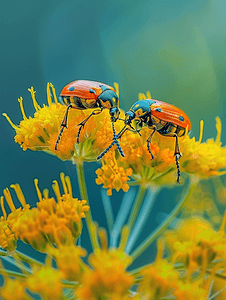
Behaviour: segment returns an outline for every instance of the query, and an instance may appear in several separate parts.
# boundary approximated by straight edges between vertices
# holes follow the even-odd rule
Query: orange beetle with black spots
[[[79,138],[81,130],[85,125],[91,116],[99,114],[104,110],[102,109],[108,109],[111,118],[114,140],[116,136],[114,125],[114,121],[115,123],[119,117],[120,112],[119,107],[119,99],[114,88],[110,86],[100,82],[85,80],[76,80],[66,85],[62,90],[60,94],[60,99],[67,107],[64,117],[61,124],[61,128],[57,138],[55,146],[55,150],[57,150],[57,146],[59,143],[62,134],[65,127],[67,127],[67,120],[70,107],[71,108],[81,110],[90,109],[94,109],[90,115],[78,124],[79,128],[77,135],[77,143],[79,143]],[[117,140],[116,143],[119,151],[122,156],[125,156]]]
[[[152,159],[154,159],[150,146],[152,137],[156,131],[160,134],[164,136],[171,137],[175,137],[175,152],[174,152],[177,169],[177,182],[179,183],[180,176],[179,159],[182,155],[179,150],[179,143],[178,138],[184,135],[191,130],[191,123],[187,115],[180,109],[172,105],[162,101],[151,99],[146,99],[135,102],[130,109],[125,115],[125,125],[115,138],[118,139],[123,135],[126,130],[132,130],[128,128],[133,120],[137,121],[137,125],[136,132],[139,132],[143,125],[146,124],[152,131],[150,135],[147,140],[147,147]],[[109,150],[115,143],[115,139],[110,146],[98,156],[97,160],[98,159],[102,158]]]

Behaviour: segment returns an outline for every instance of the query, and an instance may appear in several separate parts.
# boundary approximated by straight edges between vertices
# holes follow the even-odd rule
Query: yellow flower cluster
[[[125,168],[118,166],[117,162],[115,158],[110,158],[110,157],[104,160],[102,168],[99,169],[95,172],[98,176],[97,180],[96,178],[96,183],[99,184],[103,184],[103,188],[108,188],[107,194],[112,196],[112,191],[113,187],[118,192],[121,188],[124,192],[128,192],[129,186],[126,182],[130,179],[127,177],[132,175],[132,169],[130,168],[123,169]]]
[[[40,294],[45,299],[63,299],[63,288],[70,288],[74,295],[74,299],[86,300],[99,299],[103,297],[107,299],[130,299],[130,294],[129,289],[134,283],[134,276],[125,270],[131,263],[131,258],[123,252],[122,248],[114,249],[108,249],[105,233],[101,237],[102,243],[102,248],[98,248],[95,252],[89,255],[89,265],[85,264],[81,258],[86,255],[86,251],[82,248],[73,244],[73,242],[55,247],[49,245],[45,250],[47,256],[45,265],[39,263],[26,257],[26,262],[30,262],[31,272],[22,275],[23,279],[12,280],[6,277],[7,273],[3,273],[5,281],[4,285],[0,292],[0,295],[7,300],[12,300],[15,295],[11,291],[18,286],[18,299],[30,299],[26,294],[26,290]],[[58,269],[52,268],[52,259],[55,259]],[[19,258],[23,259],[23,257],[15,256],[15,258]]]
[[[90,255],[89,260],[90,265],[93,269],[88,271],[84,275],[83,281],[85,284],[79,287],[76,292],[76,296],[80,299],[86,300],[95,299],[100,299],[103,294],[108,299],[127,299],[123,297],[128,296],[129,288],[133,285],[134,279],[130,274],[125,271],[125,269],[131,261],[127,255],[121,251],[112,249],[108,251],[102,250],[94,254]]]
[[[78,282],[82,282],[83,281],[83,277],[84,271],[89,267],[86,267],[81,258],[82,257],[86,256],[86,250],[78,246],[76,246],[72,243],[70,243],[66,245],[59,245],[58,248],[49,247],[47,250],[48,254],[52,256],[55,260],[57,264],[57,266],[62,273],[63,274],[63,278],[69,280]]]
[[[172,255],[172,263],[182,263],[186,269],[187,268],[189,273],[191,274],[200,267],[205,273],[207,268],[216,267],[225,271],[226,253],[226,237],[225,230],[226,214],[225,214],[219,231],[215,231],[212,227],[209,222],[204,219],[200,217],[194,217],[187,219],[181,220],[176,229],[169,231],[165,233],[165,240],[167,245],[171,251]]]
[[[29,88],[33,101],[34,107],[36,111],[33,117],[26,118],[21,97],[19,100],[23,118],[19,126],[14,125],[8,116],[3,114],[16,131],[15,141],[20,144],[23,149],[40,150],[57,156],[62,160],[71,160],[73,163],[80,164],[84,161],[95,161],[97,156],[111,144],[113,137],[112,126],[107,108],[102,113],[92,117],[81,131],[80,140],[79,144],[76,143],[76,138],[79,128],[78,124],[82,121],[90,114],[90,109],[82,110],[70,109],[68,120],[68,127],[64,130],[56,150],[55,149],[56,140],[60,131],[60,126],[66,110],[66,106],[59,103],[56,96],[55,90],[52,84],[47,84],[47,95],[48,105],[40,107],[35,98],[35,92],[33,88]],[[119,155],[115,144],[112,148],[102,159],[103,165],[97,172],[97,184],[103,184],[110,194],[113,189],[126,191],[128,187],[127,183],[129,176],[142,186],[150,186],[150,184],[160,185],[169,184],[174,184],[177,170],[174,156],[175,138],[165,137],[157,133],[154,134],[150,147],[155,159],[152,160],[147,148],[147,139],[150,134],[150,129],[145,127],[140,131],[141,136],[134,132],[128,131],[118,140],[125,154],[124,159]],[[221,126],[220,119],[217,117],[217,136],[215,140],[211,139],[207,140],[207,142],[201,143],[202,137],[203,126],[201,126],[199,141],[195,141],[195,138],[190,138],[189,135],[179,138],[180,150],[183,154],[179,162],[181,171],[199,178],[204,179],[209,177],[224,174],[221,170],[226,168],[226,147],[221,147],[220,137],[221,133]],[[115,124],[115,129],[117,134],[122,128],[125,122],[118,120]],[[150,96],[150,92],[146,95],[140,94],[140,99]],[[125,116],[122,110],[120,117]],[[54,103],[51,96],[51,88],[54,101]]]
[[[216,123],[217,135],[215,139],[209,139],[205,142],[201,144],[202,134],[201,130],[200,135],[199,141],[195,141],[195,138],[190,139],[187,135],[180,144],[183,155],[181,162],[182,170],[189,174],[193,174],[200,177],[201,179],[205,179],[216,175],[220,175],[225,173],[224,171],[220,171],[221,169],[225,169],[226,165],[225,166],[226,158],[226,147],[221,147],[222,143],[220,142],[221,134],[221,121],[217,116]]]
[[[138,289],[140,299],[163,299],[170,295],[169,299],[188,300],[194,299],[207,300],[208,288],[210,285],[209,281],[198,280],[194,282],[190,281],[185,278],[180,278],[180,274],[175,268],[173,264],[164,259],[160,259],[153,264],[145,267],[140,273],[142,277],[141,283]]]
[[[4,286],[1,288],[0,293],[1,299],[7,300],[11,300],[15,299],[20,300],[29,300],[34,299],[28,295],[27,290],[33,293],[40,293],[43,300],[54,299],[59,300],[63,299],[63,282],[62,284],[63,274],[58,270],[54,269],[50,266],[42,266],[34,265],[32,274],[25,276],[21,279],[14,279],[4,276]]]
[[[33,87],[29,88],[33,102],[34,107],[36,111],[33,118],[31,117],[27,118],[23,106],[23,101],[22,97],[18,99],[23,118],[18,127],[13,123],[6,113],[3,114],[7,119],[16,132],[15,141],[20,144],[23,150],[32,149],[30,150],[44,151],[50,154],[58,156],[62,160],[71,160],[75,163],[84,161],[90,161],[95,160],[98,154],[106,148],[113,138],[113,134],[109,115],[108,111],[105,110],[100,114],[90,119],[80,133],[80,143],[76,145],[76,138],[79,128],[78,124],[84,120],[90,113],[89,109],[84,111],[73,109],[71,109],[68,118],[68,122],[67,129],[65,129],[58,145],[57,150],[55,150],[55,146],[58,135],[60,131],[60,126],[67,107],[58,102],[53,85],[48,83],[47,86],[47,95],[48,105],[44,105],[40,107],[35,98],[35,92]],[[119,129],[119,124],[116,124],[116,129]],[[51,95],[51,94],[53,94],[53,100]]]
[[[66,244],[71,240],[75,241],[81,233],[82,227],[82,223],[81,218],[85,218],[85,212],[89,210],[89,206],[86,205],[86,200],[78,201],[78,199],[73,197],[71,185],[69,177],[65,177],[63,173],[61,173],[61,179],[65,194],[61,195],[58,182],[54,180],[53,189],[56,196],[57,202],[48,196],[48,190],[45,189],[42,195],[38,187],[38,182],[36,178],[35,183],[39,201],[37,204],[37,208],[31,208],[26,202],[19,185],[11,185],[11,187],[15,189],[17,196],[23,207],[16,209],[13,203],[11,195],[8,189],[4,189],[4,196],[12,212],[7,216],[4,206],[4,200],[2,195],[1,199],[1,206],[3,214],[0,220],[0,244],[2,248],[10,251],[15,249],[17,239],[20,239],[26,243],[30,244],[34,248],[42,252],[50,242],[56,245],[62,244]]]
[[[64,299],[64,288],[69,289],[70,299],[79,300],[96,300],[101,298],[114,300],[145,299],[163,299],[167,297],[171,299],[188,300],[195,299],[206,300],[211,293],[222,284],[218,279],[214,279],[214,287],[211,286],[216,272],[220,270],[225,272],[225,256],[224,227],[226,219],[226,214],[220,229],[216,233],[207,222],[200,218],[183,220],[177,229],[166,234],[164,239],[173,253],[171,258],[166,259],[162,258],[164,247],[163,239],[158,241],[158,250],[155,262],[144,266],[137,270],[130,272],[126,269],[131,265],[132,259],[124,251],[125,240],[122,239],[118,248],[108,248],[107,241],[107,233],[103,230],[99,230],[101,246],[88,256],[88,265],[83,261],[82,257],[86,256],[86,251],[82,248],[73,244],[72,239],[66,244],[60,244],[55,247],[49,245],[45,250],[47,256],[45,265],[25,257],[26,262],[30,263],[31,272],[23,274],[15,280],[7,277],[7,271],[2,269],[4,284],[0,292],[0,296],[6,300],[13,300],[15,296],[12,292],[16,287],[18,291],[17,299],[30,299],[26,291],[38,293],[45,299]],[[52,267],[53,257],[57,265],[57,269]],[[136,285],[136,292],[129,291]],[[219,293],[219,299],[223,299],[223,293]],[[18,255],[14,258],[24,259]],[[220,276],[224,276],[221,271]]]
[[[141,130],[141,137],[136,133],[129,131],[126,132],[119,141],[122,148],[125,154],[124,158],[118,157],[116,161],[118,168],[122,167],[124,170],[131,169],[133,170],[131,177],[139,184],[145,187],[152,185],[175,184],[176,172],[176,167],[174,154],[175,140],[174,138],[164,137],[157,133],[153,137],[150,147],[155,159],[151,160],[151,156],[147,148],[147,138],[151,131],[146,127]],[[211,139],[204,143],[201,143],[201,139],[203,127],[201,128],[199,141],[195,141],[195,137],[191,138],[187,135],[179,139],[182,156],[179,162],[181,171],[201,179],[206,179],[213,176],[225,174],[225,172],[221,170],[226,168],[226,147],[221,147],[220,137],[221,133],[221,123],[219,118],[216,119],[217,136],[215,140]],[[110,157],[108,153],[108,157],[102,159],[103,166],[107,165]],[[101,168],[101,176],[104,176],[105,169]],[[113,152],[109,152],[113,154],[111,157],[113,161],[114,156]],[[105,188],[107,185],[106,180],[105,182]],[[99,175],[99,170],[97,170],[97,174]]]

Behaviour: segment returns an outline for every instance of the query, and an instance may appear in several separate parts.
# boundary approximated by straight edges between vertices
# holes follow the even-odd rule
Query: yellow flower
[[[171,173],[171,179],[166,179],[170,182],[175,182],[175,176],[176,172],[175,161],[173,149],[173,144],[170,150],[169,143],[167,143],[170,139],[162,136],[157,133],[153,136],[152,142],[150,146],[152,153],[156,158],[152,159],[147,147],[147,139],[150,134],[150,129],[144,127],[141,131],[141,137],[137,134],[132,132],[128,132],[123,135],[121,139],[120,143],[125,153],[125,157],[120,160],[119,165],[125,168],[130,168],[133,170],[132,177],[134,179],[140,184],[144,186],[147,185],[148,187],[151,183],[158,184],[161,177],[170,171]]]
[[[119,166],[115,158],[108,157],[103,160],[103,164],[102,167],[95,171],[98,177],[95,182],[98,184],[103,184],[103,187],[108,189],[107,193],[109,196],[112,195],[112,189],[114,189],[118,192],[121,188],[124,192],[127,192],[130,186],[126,183],[129,179],[129,177],[132,173],[132,169],[130,168],[125,169]]]
[[[8,251],[12,251],[16,249],[17,240],[14,234],[10,228],[9,227],[7,223],[8,222],[1,221],[0,224],[0,246],[4,249]]]
[[[214,299],[221,300],[225,300],[226,298],[225,280],[226,279],[216,278],[215,277],[213,284],[213,290],[218,291],[220,291],[219,295]]]
[[[48,254],[50,254],[56,260],[57,266],[62,273],[65,279],[73,281],[82,282],[83,278],[83,275],[86,267],[81,258],[82,257],[86,256],[86,250],[78,246],[76,246],[72,243],[71,245],[61,245],[57,248],[48,248],[47,250]]]
[[[26,287],[25,283],[23,280],[13,279],[4,276],[4,284],[2,288],[1,286],[0,293],[1,299],[8,300],[31,300],[31,299],[27,294],[25,289]]]
[[[21,207],[17,209],[16,208],[13,202],[10,192],[8,188],[4,189],[3,192],[8,205],[12,212],[7,216],[4,205],[4,198],[2,195],[1,198],[1,207],[3,215],[0,219],[0,244],[3,249],[10,251],[15,250],[17,241],[18,238],[14,232],[13,233],[12,227],[16,222],[30,207],[26,202],[23,194],[18,184],[14,185],[10,185],[15,191],[17,195],[18,199],[22,206],[22,209]]]
[[[14,125],[8,116],[3,114],[16,131],[15,141],[19,143],[23,149],[41,150],[57,156],[63,160],[72,160],[73,163],[79,164],[83,161],[94,161],[99,154],[110,145],[113,138],[112,124],[109,117],[109,113],[107,109],[100,114],[92,117],[81,131],[80,140],[79,144],[75,143],[79,127],[77,125],[87,117],[92,110],[84,110],[70,109],[68,120],[68,128],[65,128],[57,146],[58,150],[55,150],[56,141],[60,131],[60,126],[66,110],[66,106],[58,103],[54,87],[50,83],[47,86],[47,95],[48,105],[39,106],[35,98],[35,92],[33,88],[29,88],[33,102],[36,111],[33,117],[26,118],[21,97],[19,100],[23,119],[18,126]],[[139,184],[145,187],[151,184],[159,185],[174,184],[176,180],[177,172],[174,155],[175,143],[175,138],[163,136],[157,133],[154,134],[150,147],[155,159],[152,159],[147,147],[147,139],[151,132],[149,128],[145,127],[141,130],[141,137],[136,133],[128,131],[118,140],[125,154],[123,159],[119,154],[116,145],[103,157],[103,167],[98,170],[98,175],[97,184],[103,184],[108,189],[108,193],[111,194],[112,187],[117,190],[122,189],[127,192],[128,186],[126,182],[117,176],[113,175],[115,182],[107,182],[104,178],[109,176],[110,170],[122,168],[120,173],[125,175],[119,177],[126,177],[130,176]],[[223,174],[221,169],[226,168],[226,147],[221,147],[220,137],[221,133],[221,126],[220,119],[217,117],[217,135],[216,140],[210,139],[205,143],[201,143],[203,126],[200,131],[200,137],[198,141],[188,135],[179,138],[179,142],[180,150],[183,155],[179,162],[181,171],[204,179],[213,176]],[[117,134],[122,128],[125,123],[120,120],[115,123],[115,129]],[[140,94],[139,98],[150,97],[149,91],[146,95]],[[50,87],[52,91],[54,102],[52,101]],[[125,115],[121,110],[121,118]],[[110,160],[110,169],[105,166],[108,165]]]
[[[102,159],[103,167],[98,170],[98,176],[97,183],[99,184],[103,183],[105,188],[107,188],[106,181],[99,178],[109,177],[109,168],[105,167],[105,165],[109,165],[109,160],[115,157],[117,161],[117,166],[123,168],[125,173],[127,169],[132,169],[131,177],[140,185],[148,188],[150,184],[159,185],[167,185],[176,183],[177,170],[175,162],[174,152],[175,146],[175,138],[162,136],[156,132],[153,136],[150,146],[154,159],[152,159],[147,147],[147,139],[151,132],[149,128],[143,127],[140,132],[142,136],[140,136],[136,133],[128,131],[119,139],[120,144],[125,154],[125,158],[122,158],[118,155],[113,156],[111,148],[109,151]],[[220,170],[226,168],[226,147],[221,147],[220,137],[221,133],[221,123],[219,118],[216,118],[217,137],[214,142],[213,138],[205,143],[201,143],[203,130],[203,126],[201,126],[199,141],[195,141],[195,138],[191,138],[187,135],[179,138],[179,144],[182,155],[179,162],[181,172],[194,175],[199,178],[204,179],[214,176],[224,174],[224,171]],[[204,125],[202,121],[200,125]],[[114,151],[116,148],[114,144]]]
[[[101,249],[97,249],[94,253],[90,254],[88,259],[90,266],[91,264],[92,269],[86,269],[82,282],[84,284],[79,286],[75,293],[76,299],[86,300],[93,300],[102,298],[118,300],[121,299],[127,299],[129,295],[129,288],[134,284],[134,280],[133,276],[126,271],[127,267],[131,264],[132,260],[124,251],[124,240],[126,236],[126,230],[123,231],[120,244],[120,247],[116,249],[112,248],[108,249],[107,234],[105,230],[101,229],[98,231],[101,244]]]
[[[50,154],[58,156],[62,160],[71,160],[75,163],[85,160],[90,161],[95,160],[98,154],[99,154],[106,148],[113,137],[112,125],[110,119],[108,110],[104,110],[101,114],[91,117],[82,130],[80,134],[80,143],[76,144],[76,139],[79,128],[78,124],[84,120],[93,110],[87,109],[82,111],[77,109],[70,109],[68,120],[67,128],[65,128],[57,146],[57,150],[55,150],[56,141],[60,131],[60,126],[66,110],[66,106],[58,102],[53,85],[48,83],[47,86],[47,95],[48,105],[44,105],[40,107],[35,98],[35,92],[33,86],[29,89],[33,101],[34,107],[36,111],[33,117],[27,118],[23,107],[23,101],[22,97],[18,99],[22,113],[23,119],[18,126],[14,125],[13,123],[6,113],[3,114],[7,119],[16,132],[15,142],[19,143],[23,150],[32,149],[30,150],[44,151]],[[50,87],[52,91],[54,102],[52,100]],[[116,129],[118,128],[116,124]]]
[[[43,300],[52,299],[59,300],[63,299],[63,295],[62,288],[63,290],[63,285],[61,280],[63,279],[63,275],[60,270],[55,270],[51,267],[47,266],[43,266],[38,269],[34,270],[33,274],[28,276],[26,280],[26,285],[28,289],[32,292],[41,294]]]
[[[215,141],[212,139],[208,139],[205,143],[201,143],[202,133],[202,129],[201,129],[199,141],[195,141],[195,138],[190,139],[187,135],[180,144],[183,155],[181,162],[182,170],[190,174],[193,174],[203,179],[218,175],[224,174],[226,172],[220,171],[222,168],[226,168],[226,147],[221,147],[222,143],[220,142],[221,132],[221,121],[217,116],[216,123],[217,135]]]
[[[178,226],[175,230],[171,230],[165,233],[165,240],[173,255],[172,260],[175,262],[182,262],[185,266],[190,265],[191,271],[201,265],[205,268],[215,259],[222,259],[221,264],[219,261],[218,267],[225,265],[226,257],[225,253],[226,249],[225,235],[224,228],[226,220],[226,213],[225,215],[218,233],[212,227],[207,221],[200,217],[194,217],[189,219],[181,220]]]
[[[125,269],[131,261],[126,254],[119,250],[114,249],[110,249],[107,251],[103,250],[99,252],[89,255],[89,262],[93,269],[88,271],[84,274],[83,281],[85,284],[77,289],[76,294],[77,297],[82,300],[85,299],[89,300],[92,299],[99,299],[102,295],[110,299],[123,299],[124,296],[128,295],[128,290],[132,285],[134,280],[133,277],[126,272]]]
[[[210,283],[208,283],[203,286],[203,283],[198,281],[196,282],[187,282],[177,281],[176,284],[177,286],[173,293],[174,296],[176,296],[176,299],[181,300],[188,300],[195,299],[204,300],[208,299],[207,296],[209,292],[209,287]]]
[[[168,295],[175,287],[176,283],[179,279],[179,274],[174,268],[173,264],[169,263],[163,259],[158,259],[154,264],[146,266],[140,273],[142,277],[141,283],[138,289],[138,293],[142,296],[142,299],[159,299]]]
[[[61,179],[64,192],[62,196],[59,189],[58,181],[54,181],[53,188],[56,196],[57,202],[53,198],[49,198],[48,194],[48,190],[44,190],[42,195],[38,187],[38,182],[36,178],[35,184],[39,201],[37,207],[31,208],[26,202],[19,185],[10,185],[15,189],[18,198],[23,206],[23,209],[20,208],[16,209],[13,203],[11,195],[8,189],[3,190],[7,202],[12,212],[7,217],[4,207],[3,197],[1,197],[1,205],[4,216],[1,217],[0,224],[0,242],[2,247],[7,250],[14,250],[16,246],[16,240],[20,239],[29,244],[34,248],[40,251],[44,251],[49,241],[57,245],[66,244],[76,240],[81,233],[82,227],[82,223],[81,219],[85,217],[85,212],[89,210],[89,206],[86,205],[86,200],[80,201],[72,196],[72,189],[69,177],[65,177],[63,173],[61,173]]]
[[[39,250],[39,251],[43,251],[48,243],[48,240],[46,234],[41,230],[39,222],[39,213],[37,209],[33,208],[30,210],[25,211],[23,215],[22,215],[17,219],[15,223],[11,225],[11,229],[14,233],[17,238],[20,239],[26,243],[30,244],[33,248]]]

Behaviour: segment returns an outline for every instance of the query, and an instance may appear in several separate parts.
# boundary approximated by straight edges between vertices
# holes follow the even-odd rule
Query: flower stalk
[[[168,216],[151,234],[143,241],[141,245],[136,248],[131,254],[132,259],[134,260],[138,258],[156,239],[158,237],[159,237],[170,224],[173,220],[180,212],[187,202],[191,196],[198,182],[198,178],[193,178],[193,180],[190,180],[188,188],[183,197],[172,211]]]
[[[80,163],[76,164],[77,173],[79,186],[81,197],[82,199],[86,199],[86,200],[89,206],[89,204],[88,195],[86,186],[84,170],[83,163]],[[99,246],[95,229],[93,225],[93,220],[91,210],[89,210],[86,214],[86,222],[90,238],[93,250],[96,251],[99,247]]]

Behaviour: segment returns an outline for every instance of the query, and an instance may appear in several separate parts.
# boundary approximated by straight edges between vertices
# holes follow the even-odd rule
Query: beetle
[[[117,94],[114,88],[110,86],[100,82],[85,80],[77,80],[65,85],[60,94],[60,98],[61,102],[67,106],[65,114],[61,124],[61,128],[56,141],[55,146],[55,150],[57,150],[57,147],[64,129],[67,127],[67,121],[68,117],[69,109],[72,108],[80,110],[90,109],[94,109],[91,114],[78,124],[79,128],[77,135],[77,143],[79,143],[79,139],[80,133],[82,129],[91,116],[100,114],[104,109],[109,109],[109,112],[111,119],[114,139],[120,153],[124,158],[124,154],[117,140],[115,139],[116,135],[114,126],[114,122],[116,122],[119,117],[120,112],[119,107],[119,99]]]
[[[152,131],[149,136],[147,140],[147,147],[152,159],[154,159],[150,146],[152,137],[156,131],[163,136],[171,137],[175,137],[175,149],[174,153],[177,170],[177,181],[179,184],[180,174],[179,160],[182,155],[179,150],[179,143],[178,138],[184,135],[191,130],[191,123],[187,115],[180,109],[172,105],[162,101],[151,99],[143,99],[145,100],[140,100],[134,103],[128,112],[126,112],[124,121],[125,125],[115,138],[118,139],[123,135],[125,131],[129,129],[127,125],[130,125],[133,120],[137,121],[137,132],[141,129],[144,124],[148,126]],[[115,143],[115,139],[111,145],[102,152],[96,159],[101,159],[109,150]]]

